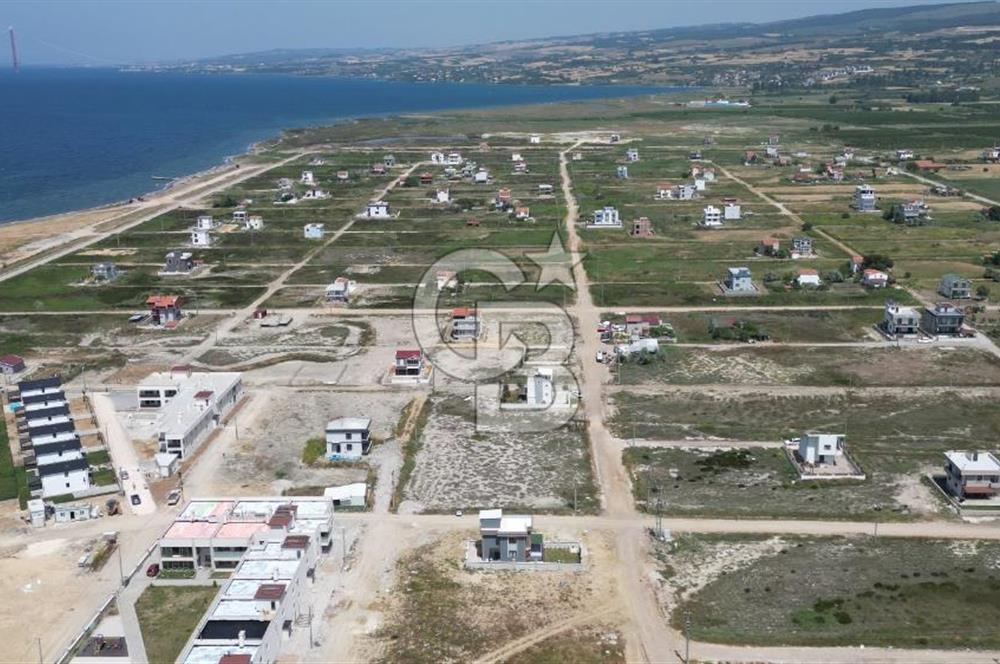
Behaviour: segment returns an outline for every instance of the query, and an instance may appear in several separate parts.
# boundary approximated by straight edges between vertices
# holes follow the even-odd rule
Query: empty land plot
[[[898,499],[898,495],[912,484],[889,473],[870,471],[867,480],[838,480],[801,482],[783,450],[770,448],[727,450],[720,451],[633,447],[626,450],[623,458],[632,478],[637,505],[647,512],[661,511],[668,515],[697,515],[702,516],[895,520],[904,518],[912,511],[934,510],[937,506],[922,492],[912,508]]]
[[[397,562],[394,589],[387,597],[383,620],[371,639],[369,661],[422,663],[465,662],[505,646],[511,641],[578,614],[592,612],[614,592],[604,577],[570,572],[519,573],[515,572],[475,572],[465,570],[459,563],[464,553],[464,537],[473,537],[471,532],[451,534],[407,553]],[[620,660],[584,659],[599,662]]]
[[[505,664],[621,664],[626,663],[624,639],[617,630],[604,626],[596,625],[572,629],[548,638],[505,660]]]
[[[479,432],[475,430],[473,403],[461,395],[434,397],[426,425],[416,442],[415,467],[409,483],[404,487],[401,511],[442,511],[502,506],[509,509],[519,507],[536,511],[564,512],[572,510],[575,496],[577,511],[588,512],[598,509],[597,491],[592,475],[587,437],[583,430],[565,427],[549,432],[528,434],[516,431],[497,431]]]
[[[372,421],[372,438],[383,441],[390,437],[400,414],[412,395],[405,393],[370,392],[338,392],[327,389],[305,390],[281,390],[273,388],[262,395],[257,410],[281,414],[270,418],[257,418],[249,424],[241,423],[238,442],[234,447],[234,453],[225,455],[213,482],[234,492],[244,494],[253,489],[270,493],[280,493],[291,486],[328,486],[364,480],[368,467],[367,460],[335,465],[306,466],[301,460],[306,441],[316,438],[323,438],[327,421],[342,416],[370,417]],[[379,445],[375,444],[372,453],[377,454]]]
[[[679,343],[726,343],[724,337],[713,336],[712,329],[725,330],[739,324],[752,326],[758,330],[766,333],[773,342],[814,342],[819,343],[859,341],[873,338],[875,324],[881,321],[884,313],[879,309],[867,309],[769,312],[763,311],[686,312],[665,314],[662,318],[674,327]]]
[[[666,346],[646,364],[630,363],[621,365],[620,379],[622,384],[667,383],[680,384],[736,384],[826,386],[924,386],[943,385],[952,387],[1000,385],[1000,360],[986,351],[968,347],[862,348],[754,346],[722,347],[718,349],[678,348]]]
[[[136,602],[135,608],[146,653],[150,662],[173,662],[178,656],[206,610],[219,590],[216,586],[197,586],[193,585],[177,586],[162,586],[152,585],[147,588]]]
[[[691,637],[703,641],[749,645],[828,646],[879,646],[921,648],[990,649],[1000,648],[1000,635],[995,628],[1000,616],[1000,545],[994,542],[861,538],[783,538],[683,536],[672,553],[662,553],[668,585],[683,597],[673,610],[672,621],[679,629],[687,612],[691,617]]]

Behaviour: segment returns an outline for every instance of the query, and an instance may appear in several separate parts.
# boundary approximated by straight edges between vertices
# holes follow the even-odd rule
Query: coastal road
[[[98,231],[97,226],[127,215],[118,211],[109,217],[67,234],[68,239],[65,244],[45,250],[39,256],[21,261],[0,273],[0,282],[16,277],[40,266],[83,249],[115,234],[126,231],[169,211],[197,202],[205,197],[278,167],[285,165],[311,152],[302,150],[280,161],[263,165],[230,170],[203,181],[198,180],[185,187],[166,191],[142,203],[130,210],[130,214],[146,208],[152,211],[110,231]]]

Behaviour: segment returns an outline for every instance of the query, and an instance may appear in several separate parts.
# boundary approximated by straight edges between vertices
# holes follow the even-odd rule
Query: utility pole
[[[119,569],[120,575],[121,585],[125,586],[125,579],[123,563],[122,556],[122,545],[120,532],[117,537],[116,548],[117,548]]]
[[[20,68],[20,63],[16,44],[15,31],[13,26],[9,26],[9,36],[12,59],[13,72],[18,73]]]
[[[342,570],[346,569],[346,527],[341,526],[342,552]]]
[[[38,660],[39,664],[44,664],[43,659],[41,637],[36,638],[38,653]]]
[[[684,660],[685,664],[690,664],[690,636],[691,620],[689,612],[685,611],[684,624],[685,646],[685,656]]]

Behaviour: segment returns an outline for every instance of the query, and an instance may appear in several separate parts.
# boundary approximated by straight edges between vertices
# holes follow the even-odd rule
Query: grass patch
[[[302,454],[302,461],[305,465],[310,466],[314,464],[320,459],[324,457],[326,453],[326,443],[324,439],[320,438],[313,438],[306,441]]]
[[[94,485],[101,486],[107,486],[115,484],[117,481],[114,470],[113,468],[102,468],[91,472],[91,480]]]
[[[86,459],[91,466],[105,464],[110,462],[110,456],[107,450],[97,450],[97,451],[86,453]]]
[[[152,585],[145,590],[136,603],[135,607],[147,656],[150,662],[173,662],[179,655],[189,637],[218,591],[215,586],[160,586]]]
[[[409,403],[400,422],[404,422],[412,416],[417,418],[410,438],[405,442],[403,452],[403,463],[401,467],[397,483],[393,490],[391,505],[391,511],[395,512],[403,498],[403,493],[411,477],[416,464],[416,459],[421,443],[424,429],[427,423],[430,413],[430,399],[419,400],[415,399]],[[411,412],[413,408],[421,408],[416,414]]]

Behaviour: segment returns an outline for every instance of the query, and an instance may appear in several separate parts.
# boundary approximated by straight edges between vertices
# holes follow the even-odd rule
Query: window
[[[353,449],[353,444],[349,443],[345,446],[346,451],[352,451]]]
[[[349,432],[345,434],[345,439],[348,440],[352,440],[352,438],[353,434]]]

